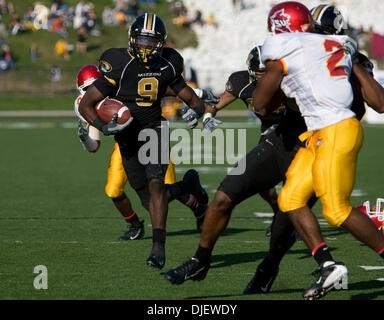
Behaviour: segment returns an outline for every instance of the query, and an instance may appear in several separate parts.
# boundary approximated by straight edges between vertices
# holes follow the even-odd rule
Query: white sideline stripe
[[[378,270],[384,270],[384,266],[359,266],[363,269],[367,271]]]
[[[273,217],[274,213],[271,213],[267,212],[269,213],[259,212],[255,212],[252,214],[259,218],[269,217]]]
[[[379,279],[375,279],[378,281],[384,282],[384,278],[377,278]]]

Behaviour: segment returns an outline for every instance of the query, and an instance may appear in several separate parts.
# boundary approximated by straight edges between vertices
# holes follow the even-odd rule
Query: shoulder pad
[[[107,49],[101,56],[99,60],[99,65],[98,65],[100,72],[104,75],[112,73],[117,69],[120,69],[125,65],[124,60],[125,56],[126,58],[126,49],[122,48],[110,48],[112,49]]]
[[[249,74],[247,70],[241,70],[243,71],[238,71],[233,73],[229,76],[228,80],[234,83],[236,82],[240,82],[241,84],[245,84],[249,82]]]
[[[171,48],[165,47],[162,54],[162,58],[172,65],[176,73],[176,75],[178,75],[182,74],[184,67],[184,63],[183,58],[175,49]]]

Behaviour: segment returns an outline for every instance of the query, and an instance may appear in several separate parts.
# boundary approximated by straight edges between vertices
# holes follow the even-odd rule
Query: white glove
[[[80,139],[80,140],[84,142],[88,138],[89,132],[89,125],[88,123],[83,121],[84,120],[79,119],[78,122],[78,136]]]
[[[219,98],[214,95],[211,89],[202,89],[202,94],[201,98],[205,103],[212,104],[217,104],[219,102]]]
[[[191,108],[187,106],[185,106],[182,111],[182,119],[186,122],[187,122],[188,127],[192,129],[196,127],[198,123],[198,119],[199,117],[197,113]]]
[[[353,39],[349,37],[348,38],[344,44],[344,47],[345,53],[349,54],[351,57],[352,62],[353,64],[359,62],[358,54],[359,54],[358,50],[358,46],[357,42]]]
[[[211,113],[206,113],[203,118],[203,126],[204,130],[210,133],[212,133],[216,128],[218,126],[222,124],[222,121],[219,120],[214,118]]]

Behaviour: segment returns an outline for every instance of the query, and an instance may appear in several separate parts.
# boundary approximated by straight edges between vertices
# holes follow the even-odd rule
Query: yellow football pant
[[[305,206],[314,191],[322,204],[324,218],[330,224],[334,226],[339,226],[347,219],[352,208],[350,204],[350,196],[353,190],[355,179],[358,153],[363,142],[364,133],[360,123],[356,118],[349,118],[331,126],[309,133],[304,133],[309,137],[306,143],[306,147],[299,149],[286,174],[286,181],[279,195],[278,202],[280,209],[284,212],[291,211]]]
[[[119,147],[117,143],[115,143],[113,151],[111,155],[108,170],[108,176],[107,183],[105,187],[105,191],[108,197],[113,198],[117,198],[121,196],[124,192],[124,188],[127,182],[127,177],[123,166],[122,161],[121,155]],[[175,167],[171,160],[170,161],[166,172],[165,179],[165,184],[172,184],[176,182]]]

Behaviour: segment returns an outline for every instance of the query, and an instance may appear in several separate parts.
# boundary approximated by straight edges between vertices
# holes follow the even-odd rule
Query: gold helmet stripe
[[[145,13],[145,18],[144,23],[145,29],[142,31],[146,31],[152,33],[154,32],[154,29],[156,21],[156,15],[151,13]]]
[[[324,7],[320,13],[319,17],[318,18],[320,22],[322,18],[322,17],[325,12],[330,6],[331,5],[324,5]]]
[[[322,10],[326,5],[319,5],[314,12],[312,16],[315,21],[317,21],[318,17],[319,17],[320,13]]]

